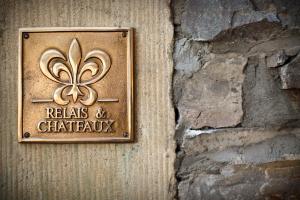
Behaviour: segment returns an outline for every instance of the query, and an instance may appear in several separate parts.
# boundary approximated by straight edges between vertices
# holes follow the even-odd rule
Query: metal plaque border
[[[89,143],[93,142],[100,143],[117,143],[134,142],[135,139],[134,126],[134,65],[133,55],[134,53],[134,40],[133,42],[134,29],[130,27],[46,27],[40,28],[37,27],[33,28],[20,28],[19,31],[18,64],[18,142],[23,143]],[[88,137],[84,138],[80,137],[76,137],[67,139],[39,138],[27,138],[23,137],[23,71],[23,33],[32,33],[34,32],[127,32],[127,52],[127,104],[128,126],[128,137]]]

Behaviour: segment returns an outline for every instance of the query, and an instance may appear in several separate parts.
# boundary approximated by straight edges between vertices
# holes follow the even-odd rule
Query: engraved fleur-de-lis
[[[62,96],[72,96],[74,103],[76,103],[78,99],[83,104],[88,106],[93,104],[97,99],[97,93],[90,85],[102,79],[106,75],[109,70],[111,65],[111,61],[109,55],[104,51],[99,49],[95,49],[87,53],[85,57],[82,62],[82,54],[79,42],[74,38],[71,43],[69,48],[68,57],[66,57],[62,52],[57,49],[49,49],[44,52],[43,53],[40,59],[40,68],[42,72],[45,76],[51,80],[61,84],[54,92],[53,98],[56,103],[60,105],[66,105],[71,101]],[[82,80],[83,74],[89,71],[91,72],[91,78],[87,80]],[[64,80],[61,75],[61,72],[65,72],[68,76],[68,80]]]

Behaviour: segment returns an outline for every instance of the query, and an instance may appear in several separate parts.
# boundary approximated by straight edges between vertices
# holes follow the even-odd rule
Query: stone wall
[[[300,29],[300,1],[291,0],[172,0],[173,21],[175,32],[173,57],[174,61],[173,94],[176,116],[177,159],[175,165],[178,183],[177,194],[179,199],[300,199]]]

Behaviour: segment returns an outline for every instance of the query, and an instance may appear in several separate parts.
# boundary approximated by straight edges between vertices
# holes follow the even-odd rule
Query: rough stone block
[[[285,50],[287,56],[293,56],[297,55],[300,51],[300,46],[296,46],[289,48]]]
[[[300,91],[292,90],[282,90],[281,88],[280,79],[277,70],[268,68],[266,64],[266,58],[263,53],[259,56],[250,57],[245,72],[245,80],[243,86],[243,108],[245,113],[242,124],[243,127],[266,127],[270,128],[279,127],[300,127]],[[284,78],[288,81],[290,79]]]
[[[199,174],[186,180],[180,184],[179,191],[179,199],[190,200],[202,199],[203,200],[217,199],[240,200],[249,200],[272,199],[300,199],[300,180],[297,173],[287,177],[277,178],[278,174],[274,177],[268,177],[265,175],[267,170],[277,170],[280,175],[281,171],[281,165],[288,165],[283,169],[293,171],[299,168],[300,162],[298,161],[280,161],[276,162],[271,162],[259,165],[231,165],[226,167],[231,169],[231,174]]]
[[[193,154],[198,155],[207,152],[219,152],[233,147],[246,146],[251,146],[257,143],[261,143],[265,141],[269,141],[276,137],[278,138],[288,136],[290,137],[290,141],[300,137],[300,128],[292,129],[284,129],[279,131],[275,129],[253,128],[226,128],[224,129],[198,130],[186,130],[184,135],[182,144],[181,149],[186,153],[184,154],[188,156]],[[282,148],[282,150],[291,147],[291,145]],[[267,152],[263,155],[272,155]],[[284,140],[279,145],[283,145]],[[274,146],[274,143],[271,143],[271,146]],[[282,151],[283,153],[287,153],[287,151]],[[291,157],[288,158],[291,159]]]
[[[185,135],[181,150],[184,154],[181,161],[181,165],[176,176],[180,179],[178,190],[179,199],[189,200],[196,199],[208,200],[209,199],[232,199],[251,200],[270,199],[277,197],[280,199],[300,199],[300,160],[296,160],[300,154],[300,129],[279,130],[269,129],[251,129],[236,128],[232,129],[217,129],[213,131],[194,130],[185,132],[190,136]],[[289,160],[285,159],[289,156]]]
[[[293,28],[299,28],[300,24],[300,20],[299,16],[300,10],[300,1],[298,0],[280,0],[272,1],[272,3],[271,4],[267,3],[266,5],[265,0],[254,0],[256,5],[257,2],[261,2],[267,6],[275,6],[277,11],[277,14],[281,22],[281,23],[284,27]],[[271,0],[267,0],[267,2],[269,1]]]
[[[185,5],[185,8],[182,17],[181,23],[183,32],[188,36],[192,37],[192,39],[200,41],[206,41],[214,39],[220,32],[243,25],[261,21],[266,20],[270,22],[279,22],[278,18],[276,17],[276,13],[272,12],[262,11],[254,11],[252,3],[248,0],[209,0],[211,1],[203,0],[188,0]]]
[[[300,89],[300,54],[298,55],[297,55],[295,59],[294,59],[289,63],[285,65],[280,68],[280,77],[283,89]]]
[[[173,12],[174,13],[173,18],[173,22],[176,26],[177,25],[181,23],[181,18],[182,14],[184,11],[184,4],[186,0],[175,0],[171,1],[172,3],[172,8],[174,9]]]
[[[212,127],[230,127],[238,125],[241,121],[243,115],[242,104],[242,85],[244,78],[243,69],[247,63],[247,59],[240,55],[236,54],[227,54],[223,55],[214,55],[209,62],[206,63],[198,72],[194,73],[192,77],[187,80],[183,89],[181,98],[178,103],[178,107],[181,117],[182,122],[193,128]]]
[[[285,52],[284,50],[281,50],[279,51],[267,58],[267,67],[272,68],[274,68],[282,65],[287,61],[288,57]]]
[[[199,70],[201,66],[201,63],[198,54],[199,48],[200,50],[200,45],[185,38],[184,38],[175,42],[174,54],[173,55],[175,67],[175,69],[180,71],[190,76],[195,72]]]

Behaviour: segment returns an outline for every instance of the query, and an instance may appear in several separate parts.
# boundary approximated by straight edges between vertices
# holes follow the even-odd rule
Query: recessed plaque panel
[[[133,50],[133,31],[129,28],[58,28],[44,29],[34,28],[32,29],[20,29],[19,66],[19,132],[18,136],[19,142],[126,142],[133,141]]]

